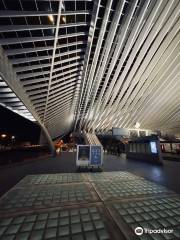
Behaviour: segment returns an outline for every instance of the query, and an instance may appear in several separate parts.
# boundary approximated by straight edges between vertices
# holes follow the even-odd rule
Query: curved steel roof
[[[180,21],[179,17],[180,5],[179,0],[118,0],[86,0],[82,1],[56,0],[0,0],[0,41],[1,47],[0,70],[2,78],[12,90],[23,104],[30,115],[37,121],[45,126],[52,138],[56,137],[67,132],[71,129],[100,130],[106,131],[114,127],[134,127],[135,123],[139,122],[143,128],[152,129],[169,130],[173,132],[180,132],[180,82],[179,78],[180,62],[179,49],[180,35],[179,31]],[[17,99],[11,94],[4,93],[5,86],[0,84],[0,102],[18,111]]]

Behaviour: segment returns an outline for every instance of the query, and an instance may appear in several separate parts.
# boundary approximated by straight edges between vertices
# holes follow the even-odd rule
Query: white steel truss
[[[140,122],[142,128],[149,129],[170,130],[174,132],[180,131],[180,58],[179,54],[180,46],[180,35],[179,31],[180,21],[180,3],[176,0],[106,0],[59,0],[14,0],[10,5],[8,1],[0,0],[0,53],[1,57],[0,66],[0,104],[27,116],[30,120],[39,122],[52,145],[51,139],[74,130],[84,130],[88,132],[97,131],[107,131],[114,127],[120,127],[133,128],[136,122]]]

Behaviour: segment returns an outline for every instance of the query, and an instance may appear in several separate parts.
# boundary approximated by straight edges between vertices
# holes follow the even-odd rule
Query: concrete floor
[[[120,156],[109,155],[105,154],[104,157],[104,171],[118,171],[125,170],[152,181],[154,181],[165,186],[178,193],[180,193],[180,162],[169,161],[165,161],[163,166],[156,165],[151,163],[141,162],[133,160],[126,160],[124,155]],[[68,153],[64,152],[54,158],[47,157],[29,162],[18,164],[12,166],[0,168],[0,195],[4,194],[7,191],[11,188],[24,177],[30,174],[56,173],[71,172],[75,172],[76,168],[75,161],[76,153]]]

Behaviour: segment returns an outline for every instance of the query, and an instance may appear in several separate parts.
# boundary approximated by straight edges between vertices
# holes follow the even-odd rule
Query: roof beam
[[[0,49],[0,71],[1,75],[8,85],[16,94],[24,104],[29,111],[32,115],[38,122],[40,126],[43,130],[47,138],[49,145],[49,146],[53,154],[54,152],[54,146],[51,139],[49,134],[47,131],[47,130],[42,123],[34,107],[24,91],[19,81],[18,80],[16,73],[15,73],[11,64],[8,60],[7,56],[5,55],[4,51],[1,46]]]
[[[12,32],[17,31],[15,32],[24,31],[30,31],[37,30],[41,29],[39,30],[48,29],[55,29],[56,27],[56,25],[52,25],[48,24],[50,25],[6,25],[0,26],[0,33],[7,32]],[[88,26],[88,23],[86,22],[77,22],[79,23],[74,23],[62,24],[58,27],[60,28],[72,27],[83,26]]]
[[[152,22],[154,18],[155,18],[157,13],[159,14],[158,7],[163,8],[162,2],[157,2],[155,6],[155,11],[151,12],[149,21],[145,22],[147,23],[145,24],[150,26],[144,26],[134,46],[130,56],[126,65],[115,86],[114,87],[113,95],[110,101],[110,105],[111,107],[116,96],[117,96],[116,102],[112,108],[111,109],[109,114],[112,114],[112,112],[118,112],[117,108],[120,109],[119,102],[120,102],[123,95],[126,90],[131,79],[135,71],[139,65],[146,53],[149,47],[157,35],[160,31],[162,26],[166,21],[170,15],[175,5],[175,1],[172,1],[167,3],[163,10],[163,14],[159,17],[155,24],[152,27]],[[127,77],[126,76],[133,61],[141,45],[143,46],[130,72]],[[170,21],[169,19],[169,24],[172,24],[174,17],[171,17]],[[93,125],[95,125],[98,118],[98,116],[96,116],[96,120],[94,121]],[[121,86],[122,86],[121,93],[117,94]],[[123,81],[126,78],[127,78],[123,85],[122,85]],[[148,35],[149,34],[148,38],[144,38]],[[148,57],[152,56],[149,53]],[[163,2],[164,5],[166,3],[164,2]],[[119,67],[117,67],[118,71]],[[121,105],[122,107],[122,102]]]
[[[105,42],[105,47],[104,45],[103,49],[99,62],[99,64],[97,64],[97,69],[96,74],[93,70],[93,75],[90,76],[94,78],[94,84],[93,82],[94,87],[91,88],[93,88],[91,101],[89,109],[89,115],[91,111],[92,113],[92,108],[94,107],[94,103],[96,96],[98,90],[104,73],[106,64],[107,64],[109,55],[113,42],[119,22],[120,18],[122,17],[122,13],[125,5],[125,0],[121,1],[118,1],[117,4],[116,8],[109,31]],[[99,56],[95,56],[96,59]],[[102,46],[97,46],[100,47]],[[81,123],[82,125],[82,120]],[[101,43],[102,45],[102,42]],[[88,117],[89,119],[89,116]]]
[[[54,36],[43,36],[39,37],[26,37],[10,38],[4,38],[0,39],[0,45],[9,45],[25,43],[32,42],[37,42],[41,41],[39,42],[46,41],[52,41],[54,40]],[[78,33],[73,33],[61,35],[58,36],[58,39],[63,39],[80,36],[84,36],[88,34],[85,32],[76,32]]]
[[[42,16],[46,16],[48,17],[49,15],[56,16],[58,15],[58,12],[50,11],[23,11],[7,10],[0,10],[0,18],[5,17],[14,17],[12,18],[19,17],[29,17]],[[75,11],[66,11],[62,12],[62,16],[73,15],[79,15],[83,14],[85,15],[90,14],[90,12],[86,10],[77,10]]]
[[[51,61],[51,57],[53,56],[47,55],[43,56],[31,57],[19,58],[10,59],[10,62],[13,64],[17,64],[21,63],[30,62],[38,61],[48,59]],[[61,58],[63,56],[69,55],[71,54],[84,52],[86,50],[83,48],[79,49],[78,49],[63,53],[57,54],[56,53],[55,58],[59,58],[57,57]]]

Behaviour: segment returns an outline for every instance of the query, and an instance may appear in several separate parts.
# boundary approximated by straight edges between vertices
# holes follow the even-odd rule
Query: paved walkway
[[[119,157],[111,155],[104,155],[104,171],[119,171],[124,170],[128,171],[137,175],[156,182],[165,186],[179,193],[180,193],[180,163],[168,161],[164,161],[164,166],[159,166],[144,162],[126,160],[124,156]],[[27,175],[34,174],[52,173],[75,172],[76,168],[75,161],[76,153],[62,153],[54,158],[47,157],[33,161],[21,164],[14,165],[10,167],[4,167],[0,169],[0,196],[14,186],[20,180]]]

